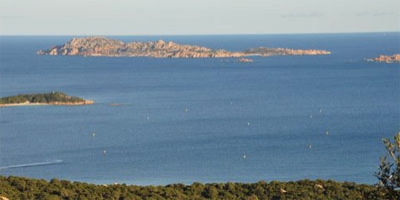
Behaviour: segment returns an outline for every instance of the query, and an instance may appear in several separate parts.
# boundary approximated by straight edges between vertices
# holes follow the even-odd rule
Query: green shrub
[[[394,142],[392,143],[389,139],[385,138],[383,140],[387,153],[387,156],[381,157],[380,162],[379,170],[375,174],[379,181],[378,186],[380,186],[382,190],[381,189],[381,194],[386,197],[393,199],[400,199],[400,190],[399,192],[400,186],[400,132],[394,136]]]

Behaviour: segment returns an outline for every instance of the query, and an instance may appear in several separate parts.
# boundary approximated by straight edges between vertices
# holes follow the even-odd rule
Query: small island
[[[384,63],[400,63],[400,54],[395,54],[390,56],[386,55],[381,55],[375,58],[367,59],[367,61],[379,62]]]
[[[236,51],[228,51],[223,49],[215,50],[205,47],[193,45],[183,45],[175,43],[171,41],[165,42],[162,40],[150,42],[134,42],[128,43],[104,37],[86,37],[82,38],[74,38],[63,45],[54,46],[46,50],[41,50],[36,53],[40,55],[51,55],[55,56],[59,55],[68,56],[94,56],[117,57],[143,57],[166,58],[223,58],[232,57],[237,58],[249,56],[266,56],[289,55],[322,55],[331,54],[331,52],[323,50],[308,49],[304,50],[300,49],[278,48],[270,48],[264,47],[252,48],[248,50],[235,52]]]
[[[82,105],[89,105],[94,103],[94,101],[89,100],[85,100],[81,98],[72,96],[69,96],[64,93],[60,92],[49,92],[51,93],[31,94],[20,94],[15,96],[11,96],[0,98],[0,107],[11,106],[23,106],[46,105],[65,105],[69,106]]]

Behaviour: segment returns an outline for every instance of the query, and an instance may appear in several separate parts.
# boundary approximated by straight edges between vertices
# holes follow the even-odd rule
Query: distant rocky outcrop
[[[243,52],[247,55],[266,56],[288,55],[322,55],[331,54],[331,52],[323,50],[308,49],[306,50],[298,49],[278,48],[271,48],[263,47],[260,47],[256,48],[252,48]]]
[[[390,56],[386,55],[381,55],[375,58],[367,59],[367,61],[381,62],[388,63],[400,63],[400,54],[395,54]]]
[[[47,50],[41,50],[36,53],[40,55],[63,55],[94,56],[98,56],[119,57],[123,56],[134,57],[145,57],[168,58],[217,58],[232,57],[255,56],[295,55],[322,55],[329,54],[332,52],[321,50],[300,50],[281,48],[268,48],[264,47],[254,48],[241,52],[235,52],[224,50],[215,50],[205,47],[193,45],[183,45],[172,42],[165,42],[162,40],[151,42],[138,42],[124,43],[124,42],[104,37],[86,37],[84,38],[74,38],[63,45],[58,46],[54,46]]]

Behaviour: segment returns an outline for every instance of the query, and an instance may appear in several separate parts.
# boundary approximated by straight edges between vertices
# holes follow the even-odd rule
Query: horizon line
[[[394,33],[400,33],[400,31],[371,31],[365,32],[361,31],[359,32],[314,32],[292,33],[230,33],[196,34],[1,34],[0,32],[0,37],[5,36],[230,36],[251,35],[314,35],[321,34],[319,35],[328,34],[378,34],[383,33],[381,34]]]

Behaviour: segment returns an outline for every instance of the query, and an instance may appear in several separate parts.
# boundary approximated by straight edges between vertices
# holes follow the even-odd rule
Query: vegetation
[[[295,182],[281,182],[273,181],[268,183],[263,181],[255,183],[216,183],[208,184],[194,183],[190,185],[179,184],[175,184],[163,186],[140,186],[120,184],[108,185],[99,185],[54,179],[49,181],[24,178],[11,176],[7,177],[0,176],[0,198],[5,197],[9,199],[45,199],[43,200],[74,199],[80,200],[93,199],[128,200],[139,199],[192,199],[196,200],[207,199],[242,199],[253,200],[262,199],[281,200],[300,199],[304,200],[333,199],[349,199],[353,200],[362,199],[387,199],[379,196],[380,192],[378,188],[374,186],[347,182],[341,183],[341,182],[318,180],[313,181],[309,180],[303,180]]]
[[[400,199],[400,132],[394,136],[394,142],[392,143],[389,139],[385,138],[383,140],[387,151],[387,155],[381,158],[379,170],[375,174],[379,181],[378,185],[383,189],[382,193],[386,196],[391,199]]]
[[[68,103],[72,103],[85,102],[85,100],[80,98],[76,97],[69,96],[61,92],[49,92],[51,93],[35,94],[21,94],[19,95],[0,98],[0,104],[9,104],[30,103],[51,103],[55,102]]]

